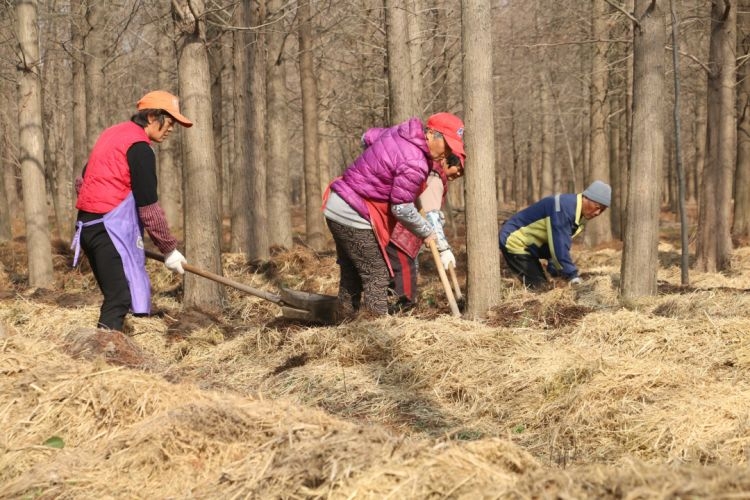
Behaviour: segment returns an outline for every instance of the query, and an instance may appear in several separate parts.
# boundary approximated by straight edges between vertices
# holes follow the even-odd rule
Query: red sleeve
[[[139,217],[151,239],[164,256],[177,248],[177,241],[170,231],[164,211],[158,202],[138,208]]]

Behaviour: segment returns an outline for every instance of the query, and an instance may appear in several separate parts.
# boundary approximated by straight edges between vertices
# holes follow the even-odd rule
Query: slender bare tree
[[[214,141],[212,119],[211,86],[205,36],[205,8],[202,0],[175,1],[171,4],[177,35],[179,93],[186,117],[194,117],[195,126],[183,130],[183,183],[185,187],[185,257],[196,266],[217,274],[221,274],[221,234],[219,169],[214,153]],[[219,283],[190,275],[185,276],[184,304],[207,310],[218,310],[221,306],[223,291]]]
[[[298,9],[300,60],[300,72],[302,103],[304,179],[305,191],[305,207],[307,238],[307,245],[316,250],[322,250],[325,240],[323,229],[323,218],[321,210],[320,172],[318,166],[318,103],[317,88],[314,68],[313,47],[313,21],[310,0],[299,0]]]
[[[91,150],[96,140],[105,127],[105,77],[104,73],[105,55],[105,26],[104,22],[107,6],[102,0],[83,0],[86,6],[85,15],[85,36],[83,41],[84,49],[84,64],[86,101],[86,123],[87,151]]]
[[[286,99],[286,59],[284,51],[285,31],[286,27],[284,20],[290,11],[282,0],[270,0],[268,7],[269,15],[268,46],[269,56],[267,61],[268,71],[267,93],[268,109],[268,214],[269,244],[288,248],[292,246],[290,172],[288,142],[289,142],[288,127],[289,114]]]
[[[38,0],[21,0],[16,2],[17,32],[19,45],[18,62],[19,77],[18,82],[18,104],[19,110],[18,123],[23,192],[23,202],[25,219],[28,260],[28,278],[30,287],[47,287],[53,284],[52,252],[49,232],[44,158],[44,136],[42,124],[41,80],[40,69],[38,19]]]
[[[165,213],[170,228],[174,231],[179,230],[182,226],[183,218],[181,209],[182,193],[182,176],[180,166],[176,156],[179,151],[179,142],[169,140],[158,145],[158,168],[159,172],[158,183],[158,193],[159,201]],[[165,90],[173,92],[176,54],[174,43],[164,43],[157,47],[159,69],[158,74],[159,88]]]
[[[250,182],[250,198],[251,234],[248,257],[265,260],[269,258],[268,217],[267,201],[266,120],[266,76],[267,68],[266,64],[265,17],[265,0],[245,0],[249,11],[251,24],[257,27],[251,31],[250,45],[247,49],[250,85],[250,99],[248,108],[249,140],[249,154],[252,159],[249,172]]]
[[[728,267],[732,248],[731,231],[732,178],[737,154],[735,100],[736,73],[735,69],[737,0],[711,0],[711,36],[709,54],[707,125],[707,162],[703,176],[696,248],[696,267],[707,272],[721,271]]]
[[[415,115],[415,110],[412,85],[413,77],[409,44],[403,42],[409,38],[406,3],[398,0],[385,0],[388,80],[390,120],[391,123],[399,123]]]
[[[610,181],[608,140],[607,122],[610,108],[608,99],[609,71],[607,58],[609,30],[608,25],[608,4],[602,0],[591,0],[592,24],[592,38],[596,41],[593,45],[593,51],[591,62],[590,104],[591,108],[590,119],[590,162],[589,181],[594,180]],[[608,215],[604,217],[599,217],[587,225],[585,237],[588,244],[594,246],[610,240],[612,236],[610,219]]]
[[[83,0],[71,0],[70,5],[71,40],[70,49],[72,62],[71,66],[72,76],[72,98],[71,125],[73,136],[73,170],[75,175],[80,175],[87,160],[89,147],[86,129],[87,121],[86,91],[84,58],[84,40],[85,6]]]
[[[466,135],[467,161],[472,162],[466,169],[466,229],[468,264],[467,289],[468,298],[466,315],[472,318],[484,318],[491,307],[499,302],[501,289],[499,255],[497,244],[498,227],[494,177],[495,173],[493,162],[495,157],[493,136],[494,122],[492,109],[493,93],[491,0],[462,0],[462,39],[465,52],[463,75],[464,99],[466,114]]]
[[[248,6],[244,1],[238,3],[235,13],[236,25],[242,29],[235,30],[233,44],[234,90],[233,97],[235,118],[234,136],[235,152],[235,159],[231,169],[231,222],[230,251],[235,252],[249,253],[250,247],[249,239],[252,231],[250,214],[247,209],[250,205],[250,184],[248,179],[251,159],[248,141],[249,134],[247,121],[249,100],[249,79],[247,59],[247,48],[249,44],[249,34],[246,28],[250,25]]]
[[[740,52],[737,78],[738,82],[737,89],[738,114],[737,119],[737,161],[734,192],[734,216],[732,230],[732,237],[747,242],[750,238],[750,64],[748,60],[750,56],[750,0],[739,0],[738,5],[737,28],[738,51]]]
[[[12,217],[8,201],[8,197],[5,195],[6,190],[4,170],[6,167],[3,154],[0,152],[0,242],[6,242],[12,239]],[[0,115],[0,147],[3,147],[3,139],[5,136],[5,119],[4,121]]]
[[[635,0],[636,25],[633,34],[634,55],[633,60],[633,126],[628,196],[625,208],[627,214],[625,227],[620,290],[624,301],[657,294],[658,246],[660,202],[660,182],[665,154],[664,138],[665,66],[664,48],[666,40],[663,0]]]

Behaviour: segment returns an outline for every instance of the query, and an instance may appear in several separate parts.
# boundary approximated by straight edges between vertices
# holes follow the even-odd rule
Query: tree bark
[[[664,115],[662,106],[666,99],[664,46],[666,42],[663,0],[636,0],[635,13],[638,23],[633,32],[633,126],[628,197],[625,209],[627,213],[621,271],[621,293],[623,300],[628,301],[641,297],[655,295],[657,290],[658,248],[660,201],[660,186],[664,157]]]
[[[6,179],[5,170],[7,166],[2,153],[0,153],[0,238],[0,242],[6,242],[12,240],[12,215],[6,194]],[[4,143],[3,139],[6,135],[6,122],[0,114],[0,147],[4,147]]]
[[[247,46],[249,42],[249,35],[246,30],[242,29],[234,31],[234,55],[233,59],[234,73],[234,93],[233,97],[235,118],[235,159],[231,172],[232,185],[231,202],[231,224],[230,247],[231,252],[248,254],[250,249],[251,220],[247,208],[250,204],[250,184],[248,180],[251,158],[249,154],[247,111],[249,97],[248,88]],[[235,14],[238,26],[245,28],[249,26],[249,14],[245,1],[238,4]]]
[[[403,2],[398,0],[385,0],[388,73],[390,122],[394,124],[402,122],[416,115],[412,90],[412,84],[413,78],[409,47],[404,41],[409,39],[407,13]]]
[[[696,252],[696,268],[708,272],[722,271],[729,267],[732,247],[731,234],[732,177],[736,160],[735,95],[736,74],[735,69],[736,37],[736,0],[712,0],[711,17],[711,36],[709,52],[707,135],[707,162],[703,177],[703,188],[701,193]]]
[[[158,194],[159,202],[165,212],[169,227],[174,231],[182,230],[183,216],[181,209],[182,195],[182,174],[180,166],[181,162],[176,161],[176,157],[180,152],[180,140],[184,137],[181,133],[172,139],[158,145]],[[166,43],[158,46],[159,72],[158,76],[159,88],[170,91],[174,90],[173,76],[176,57],[174,44]]]
[[[85,14],[85,6],[82,0],[71,0],[70,8],[71,12],[72,78],[72,100],[71,125],[73,136],[73,168],[74,176],[80,175],[87,161],[88,152],[87,133],[86,78],[84,59],[85,59],[83,26],[86,21]]]
[[[608,91],[609,83],[609,73],[607,57],[608,45],[606,41],[609,37],[609,28],[607,18],[608,6],[603,0],[591,0],[592,12],[593,39],[597,40],[593,45],[593,53],[591,63],[590,106],[590,167],[587,184],[595,179],[610,183],[609,152],[607,141],[607,126],[609,111]],[[595,246],[612,239],[612,235],[610,218],[608,212],[604,217],[599,217],[586,226],[585,238],[588,245]]]
[[[246,1],[249,9],[251,25],[258,26],[251,32],[251,43],[248,49],[248,59],[250,86],[250,104],[248,108],[248,122],[250,126],[249,151],[251,160],[250,179],[250,187],[251,235],[249,247],[249,258],[266,260],[270,257],[269,248],[267,198],[266,191],[267,187],[266,122],[266,75],[267,67],[266,62],[265,21],[265,0]]]
[[[87,151],[91,150],[98,137],[105,127],[104,122],[105,114],[104,97],[105,87],[104,64],[105,60],[104,23],[106,4],[98,0],[84,0],[86,4],[86,27],[88,31],[84,39],[84,49],[86,108],[86,119]]]
[[[28,278],[30,287],[50,287],[53,283],[53,274],[52,253],[49,230],[44,158],[44,135],[42,127],[42,115],[38,24],[38,0],[23,0],[16,3],[17,27],[19,46],[19,61],[18,100],[19,112],[18,121],[21,170],[22,174],[23,202],[26,227],[26,239],[28,258]]]
[[[313,58],[313,34],[311,5],[309,0],[300,0],[298,7],[300,58],[300,71],[302,103],[303,137],[303,152],[305,195],[305,206],[307,237],[307,244],[316,251],[323,250],[325,239],[323,231],[323,218],[321,210],[320,172],[318,166],[318,101]]]
[[[466,168],[466,232],[468,263],[467,286],[467,306],[466,315],[471,318],[484,318],[490,308],[499,303],[501,290],[499,256],[497,245],[498,228],[494,178],[495,172],[493,161],[495,157],[493,136],[494,124],[493,114],[492,47],[491,0],[462,0],[462,37],[465,53],[463,73],[464,100],[466,112],[466,138],[467,161],[471,161],[471,166]]]
[[[750,1],[744,0],[738,3],[737,29],[738,33],[738,48],[740,58],[743,62],[738,66],[737,105],[738,110],[737,123],[737,160],[734,191],[735,195],[734,212],[734,220],[732,228],[732,236],[744,242],[750,241],[750,64],[746,61],[750,53],[750,12],[748,12]]]
[[[183,139],[185,202],[185,256],[191,264],[217,274],[222,272],[220,247],[221,239],[221,223],[219,205],[219,170],[214,153],[214,141],[211,108],[211,86],[207,50],[205,44],[205,34],[204,17],[193,18],[193,12],[202,17],[204,10],[203,0],[190,0],[190,9],[186,2],[172,2],[173,14],[179,35],[177,40],[179,93],[184,114],[196,121],[194,127],[182,129]],[[220,310],[223,292],[220,284],[213,281],[187,274],[185,278],[184,295],[184,305],[205,310]]]
[[[269,20],[274,26],[268,33],[268,45],[269,55],[267,63],[268,71],[267,91],[268,121],[268,175],[267,179],[269,244],[287,248],[292,248],[291,203],[291,192],[289,154],[288,147],[289,139],[287,126],[289,114],[286,97],[286,58],[284,52],[284,26],[283,21],[286,9],[282,0],[270,0],[268,5]]]

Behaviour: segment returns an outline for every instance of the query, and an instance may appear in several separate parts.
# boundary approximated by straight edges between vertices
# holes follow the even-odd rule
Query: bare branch
[[[610,0],[605,0],[608,4],[622,13],[631,20],[634,24],[640,28],[640,24],[638,20],[630,13],[625,10],[622,6],[616,4]]]

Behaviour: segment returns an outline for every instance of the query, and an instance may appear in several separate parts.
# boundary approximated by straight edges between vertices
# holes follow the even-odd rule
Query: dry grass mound
[[[225,310],[215,314],[181,308],[181,280],[151,262],[155,315],[128,319],[128,336],[97,333],[98,292],[89,272],[60,267],[55,291],[24,289],[17,261],[3,261],[13,292],[0,300],[0,426],[6,431],[0,439],[0,498],[231,498],[236,497],[431,498],[624,498],[743,497],[750,489],[750,352],[747,284],[750,280],[750,251],[738,249],[727,275],[691,273],[691,287],[679,285],[680,271],[672,265],[659,269],[659,295],[624,307],[618,302],[619,249],[605,248],[590,252],[576,249],[585,284],[574,289],[562,283],[546,293],[529,293],[507,278],[501,303],[484,323],[453,319],[440,301],[440,283],[423,267],[421,304],[408,314],[320,327],[285,321],[274,304],[228,289]],[[299,247],[275,254],[270,263],[249,263],[239,254],[225,255],[225,276],[268,291],[283,286],[319,293],[335,293],[337,270],[332,256]],[[660,248],[664,262],[679,262],[670,246]],[[12,254],[0,249],[0,259]]]

